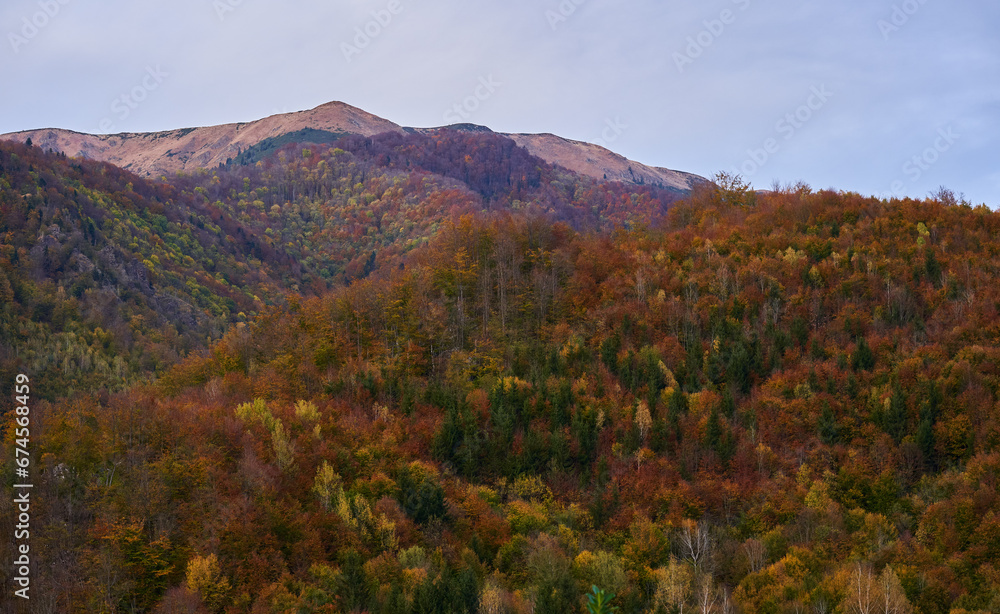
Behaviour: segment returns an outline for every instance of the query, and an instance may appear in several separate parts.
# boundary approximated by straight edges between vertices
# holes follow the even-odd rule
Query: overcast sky
[[[923,197],[942,185],[996,209],[1000,199],[1000,3],[977,0],[843,0],[839,1],[733,0],[271,0],[5,0],[0,7],[0,80],[0,132],[55,126],[85,132],[149,131],[250,120],[339,100],[406,126],[438,126],[460,119],[506,132],[547,132],[604,145],[637,161],[710,176],[721,170],[740,173],[758,187],[804,181],[814,188]]]

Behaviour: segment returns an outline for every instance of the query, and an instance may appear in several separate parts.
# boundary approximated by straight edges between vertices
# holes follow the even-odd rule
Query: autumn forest
[[[332,135],[329,142],[290,143],[199,173],[144,179],[113,166],[9,142],[0,143],[0,375],[4,434],[0,558],[13,560],[14,379],[24,372],[32,381],[34,593],[30,611],[12,600],[11,579],[3,575],[4,612],[208,614],[403,613],[530,614],[612,612],[973,614],[1000,610],[1000,215],[943,190],[923,200],[889,200],[797,184],[759,192],[726,173],[689,191],[590,179],[545,162],[498,134],[444,130],[434,134]]]

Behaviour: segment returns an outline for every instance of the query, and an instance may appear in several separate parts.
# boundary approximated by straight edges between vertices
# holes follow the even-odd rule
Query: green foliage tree
[[[855,351],[852,356],[852,368],[856,371],[868,371],[874,368],[876,360],[873,352],[864,337],[859,337],[857,342]]]
[[[840,440],[840,428],[836,418],[828,402],[824,401],[822,411],[818,423],[818,431],[820,438],[825,444],[830,445],[837,444]]]
[[[615,597],[615,593],[608,593],[592,584],[590,594],[588,592],[586,608],[589,614],[612,614],[618,611],[619,607],[611,606],[610,603]]]
[[[756,194],[751,185],[747,182],[738,174],[732,174],[725,171],[720,171],[713,176],[713,180],[718,190],[718,198],[724,206],[751,206],[756,204]]]
[[[906,403],[906,399],[902,391],[901,387],[897,384],[894,388],[884,420],[885,424],[885,430],[898,444],[907,432],[908,414]]]

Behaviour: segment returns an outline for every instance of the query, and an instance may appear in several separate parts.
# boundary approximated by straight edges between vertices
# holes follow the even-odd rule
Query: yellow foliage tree
[[[315,404],[309,401],[299,400],[295,405],[295,413],[296,417],[305,422],[317,422],[320,420],[321,416]]]
[[[226,596],[230,589],[230,584],[228,578],[222,575],[217,557],[214,553],[206,557],[196,556],[188,562],[186,573],[186,586],[190,591],[199,595],[206,606],[213,611],[220,611],[225,604]]]

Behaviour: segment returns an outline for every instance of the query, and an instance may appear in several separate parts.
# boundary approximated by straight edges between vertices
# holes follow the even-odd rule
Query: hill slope
[[[591,585],[609,590],[623,612],[660,613],[719,603],[743,612],[882,611],[934,614],[995,612],[1000,604],[1000,482],[1000,355],[998,213],[934,201],[891,201],[803,189],[758,195],[756,207],[732,206],[727,195],[707,191],[675,207],[659,225],[627,232],[581,234],[534,216],[452,220],[402,268],[263,315],[169,372],[157,385],[104,399],[84,397],[37,408],[37,450],[45,476],[34,504],[32,553],[61,564],[41,566],[36,582],[52,588],[53,610],[188,612],[524,612],[581,614]]]
[[[592,181],[552,167],[500,135],[443,130],[428,134],[381,133],[373,137],[339,136],[335,147],[303,148],[294,142],[269,150],[262,164],[236,165],[172,178],[170,183],[145,179],[106,163],[75,159],[21,144],[0,141],[0,295],[7,303],[0,315],[0,378],[22,369],[46,378],[49,399],[80,390],[115,389],[156,374],[191,351],[199,351],[234,324],[251,320],[267,304],[284,304],[288,295],[319,295],[337,285],[361,279],[377,271],[406,265],[409,252],[433,237],[440,225],[459,216],[486,212],[531,211],[587,231],[647,221],[662,215],[678,194],[667,190]]]
[[[550,134],[509,134],[510,138],[527,149],[530,153],[551,163],[595,179],[667,187],[687,192],[706,179],[696,175],[647,165],[629,160],[598,145],[571,140]]]

